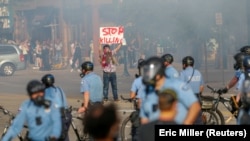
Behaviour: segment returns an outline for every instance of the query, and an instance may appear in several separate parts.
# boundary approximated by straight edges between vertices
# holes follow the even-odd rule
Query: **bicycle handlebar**
[[[224,93],[220,90],[218,90],[208,85],[207,84],[207,88],[208,88],[213,92],[211,93],[216,93],[220,95]]]
[[[13,119],[15,117],[13,113],[6,109],[2,106],[0,104],[0,108],[6,116],[7,115],[8,115],[12,117]]]
[[[122,95],[120,96],[122,100],[125,100],[131,102],[134,100],[136,100],[136,98],[126,98],[122,96],[124,95]]]

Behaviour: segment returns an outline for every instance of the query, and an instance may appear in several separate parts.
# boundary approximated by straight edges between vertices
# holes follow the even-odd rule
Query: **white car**
[[[5,76],[9,76],[13,75],[16,70],[21,70],[25,69],[26,65],[25,67],[24,57],[21,50],[16,46],[15,45],[1,44],[0,45],[0,74]]]

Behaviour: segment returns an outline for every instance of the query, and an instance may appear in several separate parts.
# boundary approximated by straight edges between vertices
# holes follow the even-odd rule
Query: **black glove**
[[[224,88],[222,88],[218,90],[218,93],[227,93],[228,92],[228,88],[226,87]]]

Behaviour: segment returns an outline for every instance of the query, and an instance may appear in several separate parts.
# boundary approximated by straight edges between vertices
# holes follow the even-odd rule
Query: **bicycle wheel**
[[[204,124],[207,125],[219,125],[219,123],[218,119],[216,115],[213,111],[202,111],[202,119]]]
[[[1,120],[0,125],[0,131],[3,132],[5,128],[9,123],[11,119],[11,117],[3,113],[5,112],[1,109],[0,110],[0,122]]]
[[[219,125],[225,125],[225,119],[222,113],[219,109],[215,109],[217,110],[213,111],[216,115],[218,119],[219,123]]]
[[[122,123],[120,132],[121,140],[122,141],[132,141],[132,132],[131,134],[132,128],[132,124],[130,118],[130,116],[129,116],[125,118]]]
[[[89,137],[89,135],[84,133],[84,127],[82,123],[83,121],[83,115],[79,115],[76,110],[78,108],[73,108],[74,110],[72,112],[72,118],[71,125],[69,129],[69,133],[68,131],[70,139],[70,140],[83,141],[91,141],[92,139],[93,138]],[[75,135],[76,136],[71,136],[71,135]]]

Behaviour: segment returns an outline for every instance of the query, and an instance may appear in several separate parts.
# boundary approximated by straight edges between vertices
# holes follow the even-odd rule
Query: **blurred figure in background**
[[[111,104],[103,106],[104,105],[95,105],[89,109],[89,110],[85,115],[83,123],[84,128],[84,132],[88,134],[93,138],[94,138],[94,141],[116,141],[119,131],[120,118],[117,111],[118,111],[117,107],[112,103]]]
[[[91,40],[89,45],[90,49],[89,54],[91,63],[92,62],[94,62],[94,47],[93,40]]]
[[[75,42],[75,45],[73,57],[71,67],[72,68],[71,71],[72,72],[75,70],[73,69],[77,69],[78,72],[82,72],[80,70],[80,64],[82,61],[82,54],[80,44],[77,42]],[[76,67],[76,62],[78,62],[78,64]]]

